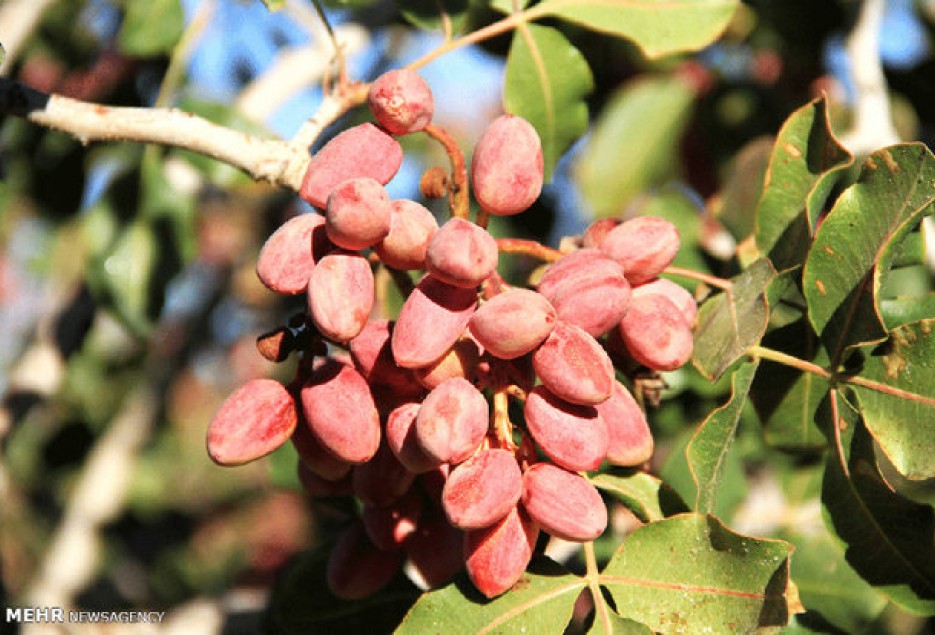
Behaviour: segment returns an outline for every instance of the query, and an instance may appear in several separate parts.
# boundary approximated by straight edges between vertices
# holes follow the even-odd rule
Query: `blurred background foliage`
[[[291,377],[291,362],[275,368],[255,353],[254,338],[304,309],[300,298],[283,300],[263,288],[253,273],[257,251],[275,226],[308,206],[281,190],[253,182],[232,168],[184,151],[122,143],[90,145],[7,116],[0,128],[0,385],[1,604],[23,604],[49,572],[86,556],[52,551],[69,519],[82,514],[81,483],[92,481],[96,457],[118,447],[124,471],[104,472],[103,481],[119,485],[113,509],[88,513],[101,527],[87,575],[66,588],[77,605],[92,609],[167,609],[178,618],[197,614],[201,631],[254,632],[263,621],[270,591],[288,561],[328,540],[349,511],[338,504],[309,507],[296,482],[291,446],[249,466],[228,470],[211,464],[204,449],[204,431],[216,407],[237,385],[257,376]],[[557,163],[552,181],[531,212],[496,223],[494,232],[534,238],[555,246],[597,217],[657,213],[679,225],[685,244],[676,264],[728,277],[740,271],[736,244],[752,232],[751,221],[774,135],[792,110],[825,93],[835,130],[848,129],[855,92],[843,43],[860,5],[853,0],[752,0],[743,3],[720,41],[698,53],[649,61],[631,44],[551,20],[542,21],[579,49],[592,74],[585,134]],[[275,13],[258,0],[45,0],[36,21],[3,72],[40,90],[113,105],[174,105],[228,126],[289,138],[321,102],[320,74],[292,90],[270,89],[273,75],[288,55],[310,50],[326,60],[330,46],[309,1],[285,0]],[[896,610],[851,572],[823,531],[817,497],[822,466],[807,449],[790,455],[765,444],[756,410],[746,407],[717,514],[735,530],[784,538],[798,546],[792,569],[804,604],[820,606],[789,631],[931,633],[930,624]],[[888,0],[880,44],[896,127],[903,140],[935,141],[935,1]],[[440,31],[413,29],[438,23],[418,0],[332,0],[326,4],[330,23],[355,42],[348,50],[351,77],[365,81],[423,55],[442,42]],[[446,55],[421,71],[436,93],[436,119],[468,150],[502,107],[508,34]],[[659,448],[652,467],[690,503],[694,488],[683,451],[696,425],[729,395],[729,382],[709,383],[691,368],[665,375],[660,402],[649,414]],[[419,136],[403,140],[407,159],[390,188],[391,196],[418,198],[418,177],[427,166],[446,164],[440,152]],[[445,1],[457,28],[470,31],[499,17],[493,2]],[[932,291],[931,274],[922,266],[899,271],[891,296]],[[634,521],[621,510],[602,543],[607,557]],[[521,282],[537,263],[511,257],[506,278]],[[319,143],[367,114],[355,110],[326,133]],[[824,597],[828,581],[838,581],[849,597]]]

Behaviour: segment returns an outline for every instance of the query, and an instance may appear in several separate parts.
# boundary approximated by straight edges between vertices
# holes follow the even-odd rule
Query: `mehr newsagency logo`
[[[165,611],[103,611],[69,610],[59,607],[8,607],[5,611],[5,623],[161,623],[165,615]]]

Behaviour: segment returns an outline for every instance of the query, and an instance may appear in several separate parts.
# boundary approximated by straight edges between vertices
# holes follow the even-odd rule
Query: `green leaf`
[[[858,181],[841,195],[817,232],[805,266],[803,284],[810,320],[828,350],[833,363],[839,362],[847,348],[881,342],[887,335],[877,307],[877,293],[904,236],[914,229],[924,215],[930,213],[935,202],[935,156],[922,144],[896,145],[876,152],[865,161]]]
[[[870,632],[871,623],[877,618],[887,604],[886,598],[855,573],[846,562],[840,549],[826,532],[807,530],[781,535],[795,546],[795,554],[791,561],[791,575],[798,589],[801,601],[808,612],[804,615],[810,623],[824,621],[847,633]]]
[[[543,557],[534,559],[521,579],[510,591],[492,600],[488,600],[478,593],[465,575],[458,576],[455,581],[444,588],[426,593],[412,608],[395,631],[397,635],[421,635],[427,633],[443,633],[447,635],[480,635],[484,633],[510,634],[553,633],[560,634],[570,621],[576,600],[586,585],[585,580],[569,573],[557,563]]]
[[[751,400],[763,426],[765,439],[770,446],[792,452],[813,452],[823,449],[827,443],[815,420],[815,413],[830,387],[827,380],[812,373],[804,372],[783,364],[766,360],[761,360],[762,370],[754,381],[751,390]],[[825,368],[829,361],[826,353],[819,343],[817,337],[804,319],[799,320],[767,334],[762,343],[766,347],[778,350]]]
[[[854,386],[867,427],[896,469],[908,479],[915,480],[935,478],[935,436],[931,427],[935,419],[935,352],[935,318],[905,325],[893,330],[888,341],[869,354],[860,373],[861,377],[925,399],[921,401],[908,398],[904,395],[893,395],[862,386]]]
[[[594,89],[591,71],[583,56],[560,31],[551,27],[520,23],[515,31],[507,60],[505,78],[504,101],[507,112],[523,117],[535,127],[542,142],[545,177],[548,182],[558,161],[571,144],[588,129],[588,109],[584,98]]]
[[[827,528],[844,544],[846,561],[867,581],[905,609],[922,614],[935,615],[935,515],[931,506],[916,504],[893,492],[878,471],[873,448],[873,441],[860,419],[836,391],[832,391],[819,413],[824,427],[832,437],[841,439],[840,451],[829,453],[822,490],[822,501],[825,509]]]
[[[263,0],[264,3],[269,10],[273,11],[277,11],[281,9],[285,6],[285,0]]]
[[[774,142],[773,137],[763,136],[747,143],[738,153],[733,161],[727,180],[722,189],[715,213],[737,242],[744,242],[755,230],[756,216],[754,211],[763,191],[763,186]]]
[[[674,489],[688,505],[690,510],[695,508],[697,497],[697,485],[688,461],[687,448],[695,432],[694,428],[688,428],[670,441],[668,456],[660,469],[660,476],[666,484]],[[717,511],[714,515],[727,523],[747,497],[749,489],[742,454],[739,450],[726,454],[721,484],[717,499]]]
[[[779,627],[786,624],[796,605],[789,586],[789,557],[793,548],[785,542],[749,538],[731,532],[715,518],[694,514],[685,514],[640,527],[631,534],[601,574],[599,580],[611,593],[619,614],[647,625],[656,632],[703,633],[750,633],[759,628]]]
[[[702,374],[711,379],[716,379],[751,347],[757,344],[763,336],[769,319],[769,307],[765,291],[777,274],[767,259],[757,261],[733,280],[732,288],[709,299],[700,306],[695,335],[694,364]]]
[[[697,497],[695,503],[695,512],[710,514],[716,513],[717,497],[724,471],[727,456],[736,434],[744,404],[758,366],[757,362],[748,362],[740,365],[732,375],[732,393],[728,402],[711,413],[696,431],[686,449],[687,460],[697,487]]]
[[[419,592],[401,573],[385,589],[370,597],[358,600],[345,600],[335,597],[328,588],[326,580],[326,569],[329,549],[322,548],[299,559],[279,580],[270,600],[262,632],[278,635],[333,632],[345,635],[366,635],[390,632],[419,596]]]
[[[678,143],[688,123],[695,101],[695,95],[688,84],[677,77],[659,76],[642,78],[630,83],[613,95],[597,121],[575,171],[576,180],[597,217],[618,216],[629,201],[638,194],[663,182],[675,173]]]
[[[935,293],[928,293],[921,296],[902,297],[890,299],[883,299],[880,303],[880,309],[887,331],[907,323],[935,317]]]
[[[109,253],[102,263],[106,288],[119,317],[137,334],[147,334],[152,326],[155,312],[151,302],[151,279],[158,262],[160,246],[151,223],[138,219],[129,225],[116,239]]]
[[[590,478],[593,485],[618,499],[643,522],[647,523],[661,520],[668,516],[687,511],[688,508],[675,491],[658,478],[644,472],[636,471],[629,474],[603,473]]]
[[[924,265],[926,261],[926,236],[921,224],[915,230],[909,233],[904,237],[894,258],[892,266],[896,268],[910,267],[920,265]]]
[[[415,27],[425,30],[442,30],[443,25],[442,18],[442,11],[450,18],[453,35],[463,31],[467,20],[469,0],[398,0],[397,4],[403,17]]]
[[[124,21],[118,35],[118,41],[123,52],[131,55],[147,57],[167,54],[174,48],[181,36],[184,28],[184,13],[179,0],[129,0],[126,4]]]
[[[164,221],[171,229],[173,246],[177,247],[181,261],[188,262],[197,255],[197,205],[195,193],[181,191],[172,185],[166,177],[164,161],[159,151],[153,146],[149,146],[144,153],[141,169],[141,192],[139,213],[147,218]]]
[[[738,0],[668,0],[664,2],[657,0],[546,0],[534,8],[537,16],[542,15],[558,17],[597,31],[631,40],[650,58],[657,58],[679,52],[692,51],[700,49],[716,40],[727,25],[738,4]]]
[[[781,271],[805,263],[813,228],[833,187],[843,172],[853,161],[852,156],[833,136],[828,118],[826,101],[822,98],[812,102],[794,112],[783,125],[776,139],[765,178],[762,196],[756,208],[756,242],[760,251],[771,259],[776,269]]]

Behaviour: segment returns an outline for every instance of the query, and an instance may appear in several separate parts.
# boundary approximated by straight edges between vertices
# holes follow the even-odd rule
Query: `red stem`
[[[469,219],[469,190],[466,164],[464,156],[453,137],[445,129],[430,123],[425,129],[426,134],[443,145],[448,156],[452,167],[450,193],[450,203],[451,217]]]

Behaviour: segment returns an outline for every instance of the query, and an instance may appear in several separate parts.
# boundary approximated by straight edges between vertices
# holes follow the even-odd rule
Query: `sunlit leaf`
[[[695,98],[694,92],[686,82],[676,77],[659,76],[642,78],[625,86],[613,95],[596,122],[575,171],[575,175],[583,194],[598,217],[619,215],[630,200],[640,193],[663,182],[674,174],[679,140],[688,122]]]
[[[935,197],[935,157],[923,144],[906,144],[881,150],[871,155],[864,163],[859,180],[841,195],[817,232],[805,266],[803,284],[810,321],[827,348],[833,362],[839,362],[845,350],[851,347],[881,342],[887,336],[877,305],[877,294],[898,250],[902,238],[915,229],[923,216],[931,212]]]
[[[866,425],[896,469],[907,478],[915,480],[935,478],[935,436],[932,429],[935,412],[935,318],[905,325],[893,330],[887,342],[869,353],[860,372],[860,376],[900,391],[925,398],[925,402],[861,386],[855,386]]]
[[[554,28],[523,23],[516,28],[507,61],[504,94],[506,112],[526,118],[535,127],[542,142],[546,180],[549,180],[557,162],[570,145],[586,131],[588,124],[588,109],[584,99],[594,88],[590,69],[583,56],[560,31]]]
[[[720,293],[702,304],[698,314],[693,361],[700,372],[710,378],[717,378],[750,348],[758,343],[764,334],[769,318],[769,309],[766,297],[767,288],[776,275],[768,260],[760,259],[735,278],[730,291]]]
[[[726,457],[734,441],[744,404],[758,366],[757,362],[749,362],[739,366],[732,375],[732,393],[728,402],[712,412],[698,428],[686,449],[687,459],[697,487],[697,497],[695,503],[695,512],[711,514],[716,513],[716,503],[722,479],[725,473]]]
[[[913,296],[885,299],[880,302],[880,309],[886,328],[890,330],[907,323],[935,317],[935,293],[928,293],[921,296]]]
[[[641,0],[547,0],[536,7],[537,13],[561,18],[601,32],[630,39],[651,59],[679,52],[697,50],[713,42],[723,31],[738,5],[738,0]]]
[[[262,0],[268,9],[272,11],[276,11],[282,9],[285,5],[285,0]]]
[[[932,507],[911,502],[893,491],[879,474],[874,456],[872,439],[858,416],[837,391],[832,391],[820,411],[824,428],[832,437],[837,436],[833,429],[838,428],[841,440],[841,452],[829,452],[821,497],[827,514],[827,527],[844,543],[846,560],[864,579],[902,607],[914,612],[930,615],[935,614],[935,514]]]
[[[825,99],[818,99],[797,110],[787,119],[776,138],[763,185],[763,192],[756,209],[756,242],[760,252],[770,258],[778,271],[803,264],[807,255],[814,224],[822,210],[826,200],[841,174],[852,162],[852,155],[834,138],[828,119]]]
[[[570,574],[558,564],[543,557],[533,561],[519,582],[508,592],[492,600],[488,600],[478,593],[465,575],[460,576],[448,586],[425,594],[408,613],[396,631],[397,635],[421,635],[425,633],[443,633],[450,635],[561,633],[570,620],[576,599],[586,584],[584,579]]]
[[[595,486],[621,501],[643,522],[654,522],[677,513],[688,511],[687,507],[674,491],[658,478],[644,472],[636,471],[629,474],[604,473],[597,475],[590,479]]]
[[[788,543],[750,538],[731,532],[716,519],[696,514],[685,514],[641,527],[630,535],[600,575],[600,583],[610,591],[620,615],[647,625],[656,632],[711,633],[752,632],[758,629],[784,626],[798,607],[789,584],[789,558],[792,548]]]

